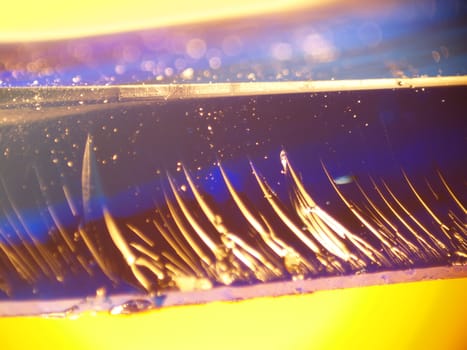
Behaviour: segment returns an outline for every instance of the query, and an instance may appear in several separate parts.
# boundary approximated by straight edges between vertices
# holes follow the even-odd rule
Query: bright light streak
[[[85,0],[73,2],[66,2],[58,0],[45,0],[37,1],[20,0],[2,2],[2,19],[0,23],[0,42],[51,40],[76,37],[92,36],[120,32],[172,26],[190,23],[196,23],[250,16],[278,13],[299,8],[305,6],[321,6],[330,3],[336,0],[315,1],[297,0],[254,0],[218,1],[210,0],[188,1],[181,0],[165,1],[139,0]]]

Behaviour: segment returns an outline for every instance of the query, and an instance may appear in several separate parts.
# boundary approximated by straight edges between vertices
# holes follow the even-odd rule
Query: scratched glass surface
[[[136,312],[163,305],[245,297],[234,288],[263,286],[250,295],[313,291],[312,282],[331,277],[377,275],[384,284],[403,270],[407,279],[426,268],[450,267],[465,275],[467,241],[465,197],[466,101],[466,44],[461,38],[466,29],[460,18],[465,9],[439,5],[431,13],[416,11],[412,5],[401,5],[391,12],[370,17],[338,12],[322,18],[312,13],[297,14],[295,23],[277,18],[232,21],[215,28],[211,25],[183,27],[57,42],[0,45],[0,196],[0,300],[0,315],[40,312],[30,304],[24,309],[11,301],[54,301],[45,308],[51,316],[68,316],[86,308],[107,309],[116,314]],[[110,297],[124,295],[123,303],[115,303]],[[321,85],[300,84],[321,79]],[[178,299],[166,302],[174,292]],[[291,282],[291,289],[279,289]],[[266,289],[272,284],[279,292]]]

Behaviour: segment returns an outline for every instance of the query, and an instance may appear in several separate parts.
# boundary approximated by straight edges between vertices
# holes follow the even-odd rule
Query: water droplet
[[[220,68],[222,64],[222,61],[220,57],[216,56],[209,58],[209,64],[210,68],[216,70]]]
[[[194,69],[190,67],[189,67],[184,70],[183,70],[181,74],[181,78],[185,80],[192,80],[194,76]]]
[[[121,75],[125,73],[126,71],[126,66],[122,64],[119,64],[115,66],[114,70],[116,74]]]
[[[190,40],[189,40],[187,44],[186,45],[186,52],[191,58],[195,59],[199,59],[203,57],[205,55],[207,47],[205,41],[199,38],[194,38]]]
[[[110,314],[115,315],[121,315],[132,314],[149,310],[153,307],[153,303],[148,300],[144,299],[136,299],[132,300],[129,300],[119,305],[112,307],[110,311]]]
[[[168,77],[172,76],[174,72],[173,68],[169,67],[168,67],[164,69],[164,74]]]
[[[345,175],[333,179],[333,182],[337,185],[341,185],[348,184],[354,182],[355,178],[355,176],[353,175]]]
[[[105,298],[107,293],[107,291],[105,287],[101,287],[96,290],[96,298]]]

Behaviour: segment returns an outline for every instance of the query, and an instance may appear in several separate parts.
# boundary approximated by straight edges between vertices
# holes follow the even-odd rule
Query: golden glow
[[[59,0],[19,0],[2,2],[2,19],[0,23],[0,42],[51,40],[74,37],[87,36],[134,30],[153,28],[190,23],[261,14],[281,13],[286,10],[295,9],[301,6],[313,4],[322,5],[335,1],[329,0],[314,1],[298,0],[245,0],[225,1],[203,0],[194,1],[174,0],[169,1],[145,0],[84,0],[71,2]]]
[[[112,316],[103,313],[95,315],[85,314],[76,319],[9,318],[0,318],[1,339],[2,349],[101,349],[225,349],[343,349],[463,349],[467,341],[465,326],[467,311],[467,301],[464,294],[467,289],[467,278],[399,284],[317,292],[313,294],[257,299],[238,302],[221,302],[194,306],[174,307],[131,316]]]

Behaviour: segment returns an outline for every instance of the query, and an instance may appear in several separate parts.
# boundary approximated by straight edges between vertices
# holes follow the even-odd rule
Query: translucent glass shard
[[[11,304],[36,302],[54,317],[66,317],[86,309],[109,310],[114,314],[132,313],[167,305],[315,290],[325,288],[421,279],[432,276],[465,276],[467,248],[464,151],[465,147],[465,83],[444,87],[433,87],[430,79],[423,90],[407,88],[339,91],[290,93],[289,83],[283,83],[284,94],[255,94],[248,90],[247,96],[208,96],[168,100],[138,95],[110,101],[104,88],[105,102],[95,99],[63,108],[65,95],[52,98],[37,111],[34,104],[0,104],[0,115],[5,115],[0,131],[0,314],[11,314]],[[30,93],[30,89],[10,91],[0,90],[4,102],[13,94]],[[54,308],[47,300],[57,301]],[[421,270],[432,275],[423,277]]]

